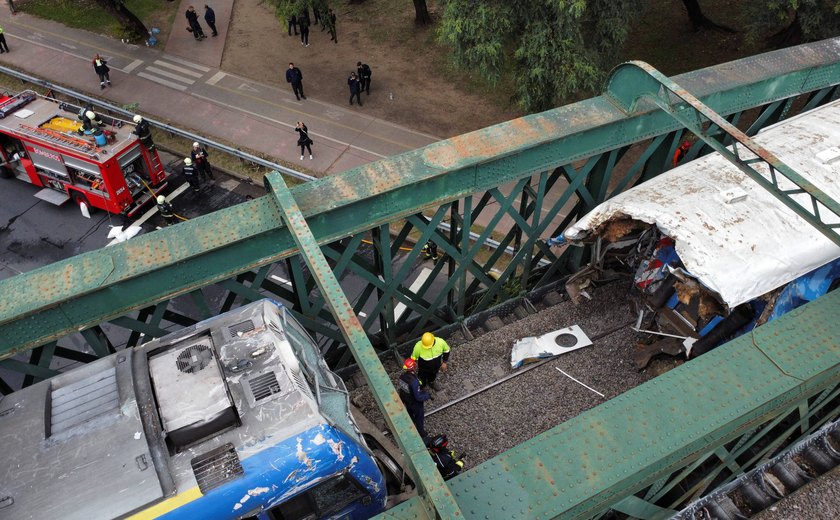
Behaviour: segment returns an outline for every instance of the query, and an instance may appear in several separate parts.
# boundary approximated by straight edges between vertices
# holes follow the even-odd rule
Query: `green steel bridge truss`
[[[510,508],[511,517],[596,516],[610,507],[642,518],[656,518],[767,457],[793,437],[803,435],[837,414],[838,354],[836,320],[840,295],[824,298],[777,322],[788,325],[757,348],[766,359],[766,348],[808,345],[813,355],[813,370],[794,376],[771,358],[772,365],[782,371],[760,385],[755,363],[767,360],[736,347],[748,341],[745,338],[674,371],[546,433],[464,475],[447,487],[429,464],[405,413],[398,406],[375,355],[414,340],[423,331],[462,323],[471,316],[513,299],[530,296],[561,280],[582,261],[582,249],[557,253],[545,243],[570,223],[612,195],[669,169],[671,156],[685,135],[685,123],[704,141],[691,148],[689,158],[734,144],[730,125],[741,128],[745,137],[790,115],[812,108],[838,97],[840,63],[835,39],[750,58],[674,77],[667,91],[696,96],[701,117],[679,123],[667,109],[680,104],[669,93],[654,104],[622,102],[622,90],[638,91],[638,86],[621,84],[621,69],[610,81],[607,95],[515,120],[288,189],[278,174],[269,175],[268,196],[0,282],[0,367],[24,374],[24,385],[55,375],[54,358],[86,361],[167,333],[167,327],[183,326],[228,310],[239,303],[269,296],[287,302],[298,318],[325,341],[322,348],[334,369],[351,365],[354,355],[423,484],[423,496],[386,514],[477,518]],[[412,284],[422,245],[432,239],[445,255],[420,287]],[[645,428],[665,421],[685,425],[678,435],[661,439]],[[364,285],[351,303],[336,283],[350,276]],[[707,387],[711,379],[738,395],[727,402]],[[290,279],[290,286],[275,282],[270,272],[281,263]],[[689,402],[682,410],[671,393],[685,394]],[[823,206],[814,203],[817,223],[820,208],[833,204],[812,194]],[[492,485],[514,484],[507,496]],[[443,286],[433,286],[432,280],[445,273]],[[702,414],[694,412],[709,403],[719,403]],[[69,347],[84,342],[90,354]],[[724,119],[709,118],[706,106]],[[612,443],[594,445],[589,441],[601,438]],[[779,330],[773,323],[755,331]],[[0,392],[12,389],[0,380]]]

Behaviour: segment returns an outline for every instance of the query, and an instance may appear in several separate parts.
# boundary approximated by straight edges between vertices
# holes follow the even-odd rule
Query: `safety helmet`
[[[163,195],[158,195],[157,198],[157,202],[158,204],[162,204],[166,202],[165,196]]]
[[[417,365],[416,360],[412,359],[414,358],[409,357],[404,361],[403,368],[407,370],[413,370],[415,369]]]
[[[430,441],[430,445],[433,449],[437,450],[441,449],[446,448],[448,444],[448,440],[446,434],[439,434]]]
[[[426,348],[430,348],[434,345],[435,341],[435,336],[431,333],[429,332],[425,332],[422,336],[421,341],[422,345]]]
[[[194,142],[192,146],[195,148],[197,148],[201,145],[197,142]]]
[[[142,116],[138,115],[135,115],[133,118],[134,123],[139,124],[142,120]]]
[[[184,159],[184,164],[188,166],[191,165],[192,165],[192,159],[188,157]]]
[[[87,118],[92,120],[96,118],[96,114],[92,111],[89,110],[85,112],[85,115]]]

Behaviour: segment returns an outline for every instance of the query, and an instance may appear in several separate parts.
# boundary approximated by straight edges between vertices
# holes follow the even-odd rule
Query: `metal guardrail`
[[[267,160],[257,156],[212,140],[200,135],[189,132],[150,118],[143,114],[139,114],[154,127],[179,137],[185,138],[191,141],[199,141],[213,148],[235,157],[303,181],[313,181],[317,177],[310,176],[287,167]],[[0,66],[0,72],[7,75],[51,90],[85,103],[89,103],[107,110],[108,112],[126,117],[130,120],[136,113],[121,107],[111,104],[100,99],[84,95],[42,79],[34,77],[16,70]]]

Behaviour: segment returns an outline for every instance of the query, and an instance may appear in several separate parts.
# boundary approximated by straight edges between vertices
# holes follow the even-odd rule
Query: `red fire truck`
[[[85,120],[85,115],[92,107],[80,108],[38,95],[32,91],[25,91],[13,96],[0,95],[0,154],[3,160],[0,169],[0,177],[17,178],[42,188],[34,197],[59,205],[72,199],[86,213],[88,208],[97,208],[116,214],[122,214],[131,217],[167,187],[166,174],[149,133],[139,138],[134,123],[97,115],[93,120]]]

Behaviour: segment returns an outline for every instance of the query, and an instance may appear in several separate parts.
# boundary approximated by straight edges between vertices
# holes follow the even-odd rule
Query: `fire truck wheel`
[[[11,178],[14,176],[11,170],[6,167],[0,167],[0,178]]]
[[[77,206],[81,206],[83,203],[87,206],[89,211],[93,210],[89,202],[84,194],[73,192],[72,199]]]

